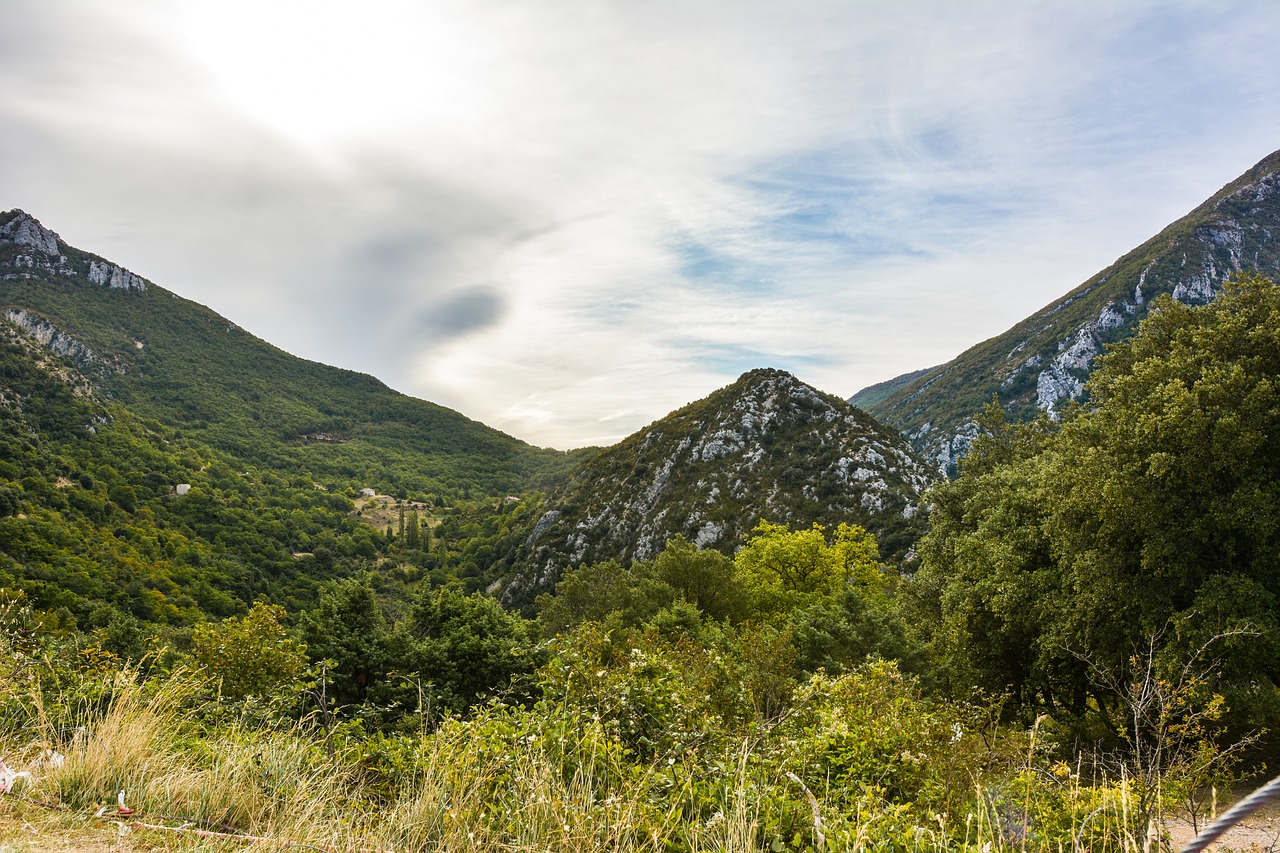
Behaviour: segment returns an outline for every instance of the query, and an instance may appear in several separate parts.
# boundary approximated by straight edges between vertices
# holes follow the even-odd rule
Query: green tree
[[[846,588],[856,586],[871,590],[882,590],[884,577],[874,536],[859,526],[841,523],[829,543],[824,526],[819,524],[797,531],[762,520],[735,559],[735,568],[753,596],[755,609],[762,614],[781,614],[815,602],[841,597]]]
[[[737,574],[733,559],[713,549],[700,550],[680,534],[668,541],[653,563],[653,573],[656,579],[664,583],[711,619],[737,621],[745,616],[749,604]]]
[[[408,627],[408,639],[414,645],[407,660],[439,703],[460,712],[485,698],[510,689],[519,689],[538,664],[537,624],[505,610],[492,598],[478,593],[469,595],[447,588],[425,591],[414,604]]]
[[[1013,428],[977,445],[978,454],[957,480],[932,492],[932,530],[920,547],[924,563],[918,588],[942,621],[934,642],[954,666],[990,686],[1015,688],[1026,702],[1083,713],[1101,689],[1090,683],[1081,658],[1118,670],[1148,636],[1162,636],[1162,659],[1181,661],[1212,636],[1232,637],[1217,650],[1228,703],[1267,717],[1280,679],[1280,638],[1271,606],[1280,592],[1280,289],[1260,276],[1242,276],[1206,306],[1191,307],[1163,298],[1130,341],[1112,346],[1089,383],[1090,406],[1068,417],[1055,435],[1037,427]]]
[[[415,509],[408,517],[404,540],[406,548],[413,550],[419,549],[422,544],[420,529],[420,520],[417,512]]]
[[[362,703],[386,679],[389,671],[399,666],[391,633],[374,590],[365,579],[354,578],[335,582],[321,594],[318,606],[300,617],[299,626],[311,660],[332,662],[326,674],[333,701],[339,705]],[[401,649],[399,657],[403,657],[405,650]]]
[[[585,565],[566,571],[557,584],[554,595],[541,594],[536,602],[540,622],[549,633],[557,634],[587,622],[609,623],[612,627],[636,627],[676,601],[677,592],[670,584],[655,575],[653,563],[634,563],[626,567],[611,560],[600,563]]]
[[[203,667],[205,676],[219,684],[222,695],[231,699],[242,699],[249,695],[268,696],[291,688],[302,674],[307,660],[304,647],[290,637],[281,623],[286,614],[283,607],[256,602],[244,618],[232,618],[216,623],[204,623],[196,626],[193,635],[193,657]]]

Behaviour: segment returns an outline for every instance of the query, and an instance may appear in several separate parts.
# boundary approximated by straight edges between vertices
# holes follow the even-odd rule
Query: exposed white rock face
[[[926,454],[935,462],[938,471],[944,475],[951,466],[959,462],[969,451],[972,444],[983,432],[977,423],[973,421],[969,421],[961,426],[951,438],[940,437],[930,444]]]
[[[1224,220],[1202,229],[1204,233],[1212,244],[1227,249],[1233,271],[1240,271],[1244,237],[1240,224],[1233,220]]]
[[[531,544],[535,541],[550,527],[558,521],[561,516],[560,512],[556,510],[551,510],[544,513],[539,519],[530,533],[527,539],[527,543]]]
[[[1076,399],[1083,393],[1083,382],[1055,365],[1040,374],[1037,380],[1037,405],[1056,421],[1060,415],[1056,406],[1061,400]]]
[[[1007,389],[1012,386],[1019,376],[1025,372],[1039,366],[1043,360],[1040,355],[1032,355],[1008,373],[1001,381],[1001,389]],[[1011,357],[1025,345],[1025,341],[1024,344],[1019,346],[1015,351],[1010,353]]]
[[[113,289],[142,292],[146,290],[146,283],[138,276],[116,265],[91,260],[88,275],[89,280],[96,284],[106,286]]]
[[[44,227],[37,219],[19,210],[17,216],[4,225],[0,227],[0,239],[31,247],[47,255],[55,256],[59,254],[58,243],[60,238],[56,233]]]
[[[1127,321],[1125,314],[1117,310],[1114,303],[1107,303],[1100,313],[1095,323],[1095,329],[1104,329],[1117,328],[1123,326]]]
[[[1140,307],[1146,303],[1144,292],[1147,277],[1157,261],[1153,260],[1147,266],[1140,274],[1133,296],[1135,305]]]
[[[0,242],[25,247],[30,250],[13,255],[5,263],[15,271],[0,273],[0,280],[15,280],[34,277],[38,272],[68,277],[76,276],[76,272],[68,263],[67,257],[58,252],[59,237],[27,214],[17,210],[15,217],[0,227]]]
[[[1062,343],[1063,350],[1037,378],[1037,405],[1055,419],[1058,415],[1057,405],[1062,399],[1077,399],[1083,393],[1083,382],[1070,371],[1075,370],[1087,370],[1099,352],[1099,346],[1094,336],[1093,325],[1079,329],[1069,345]]]
[[[1203,274],[1191,276],[1177,284],[1173,290],[1172,295],[1174,299],[1187,304],[1207,303],[1215,297],[1214,281],[1216,270],[1211,263],[1209,268]]]
[[[1088,378],[1104,345],[1130,336],[1157,297],[1169,296],[1191,306],[1215,300],[1225,279],[1243,271],[1255,271],[1280,281],[1280,152],[1227,190],[1058,301],[992,341],[977,345],[954,362],[926,372],[918,380],[904,375],[902,389],[871,405],[875,413],[901,426],[915,448],[946,468],[954,463],[965,414],[953,404],[960,394],[975,412],[996,392],[1002,402],[1020,415],[1031,403],[1056,418],[1067,400],[1083,398]]]
[[[723,531],[721,526],[712,522],[706,522],[699,530],[695,538],[695,544],[699,549],[708,547],[720,541],[721,536]]]
[[[744,437],[740,433],[730,430],[720,430],[715,435],[711,436],[701,448],[700,457],[704,462],[719,458],[742,449],[744,442]],[[744,425],[751,424],[750,415],[744,415],[743,421]]]
[[[82,367],[96,362],[97,358],[92,350],[71,336],[64,333],[46,319],[34,313],[20,309],[7,309],[0,316],[18,326],[39,343],[58,355],[69,358]]]

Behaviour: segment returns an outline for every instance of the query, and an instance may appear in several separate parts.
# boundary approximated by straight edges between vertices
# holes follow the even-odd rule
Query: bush
[[[195,626],[193,637],[193,657],[203,668],[203,675],[218,685],[221,695],[232,700],[242,699],[250,695],[268,697],[292,690],[305,669],[307,660],[304,646],[289,637],[281,623],[286,613],[282,607],[256,602],[246,616]]]

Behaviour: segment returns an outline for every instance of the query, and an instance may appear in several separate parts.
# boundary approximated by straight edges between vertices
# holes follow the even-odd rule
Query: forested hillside
[[[858,524],[875,533],[887,558],[910,561],[910,552],[924,525],[917,513],[923,491],[938,475],[901,437],[843,401],[823,393],[783,371],[762,369],[748,372],[732,384],[665,417],[589,460],[551,493],[542,514],[519,553],[504,592],[505,602],[527,604],[537,593],[550,590],[564,568],[613,559],[625,564],[651,559],[677,534],[698,545],[732,554],[760,520],[792,526]]]

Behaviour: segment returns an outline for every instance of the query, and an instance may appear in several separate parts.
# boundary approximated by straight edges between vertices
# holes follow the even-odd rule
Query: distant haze
[[[399,390],[441,403],[541,446],[608,444],[755,367],[776,366],[841,397],[891,376],[942,362],[1032,313],[1177,218],[1280,145],[1280,4],[1251,2],[777,2],[372,0],[359,4],[305,0],[0,0],[0,209],[22,207],[76,246],[105,256],[301,356],[374,374]]]

